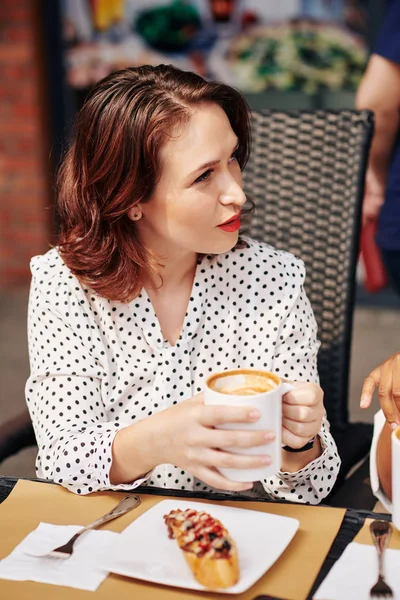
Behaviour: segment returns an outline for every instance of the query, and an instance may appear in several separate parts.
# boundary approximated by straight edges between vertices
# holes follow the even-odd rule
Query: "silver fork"
[[[139,506],[141,502],[140,496],[135,495],[127,495],[110,511],[95,521],[84,527],[71,537],[69,541],[49,552],[44,554],[31,554],[34,556],[39,557],[68,558],[73,552],[73,548],[75,543],[80,536],[87,531],[98,527],[122,515]]]
[[[378,554],[378,568],[379,572],[378,579],[375,585],[370,589],[370,598],[393,598],[393,592],[389,585],[385,582],[383,571],[384,573],[383,564],[384,552],[389,543],[392,532],[392,526],[389,522],[381,520],[374,520],[370,526],[371,535]]]

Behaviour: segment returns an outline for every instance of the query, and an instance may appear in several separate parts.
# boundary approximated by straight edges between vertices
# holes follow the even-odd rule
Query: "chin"
[[[228,252],[233,248],[234,248],[238,241],[239,233],[237,232],[228,233],[224,232],[223,236],[219,236],[219,239],[210,241],[209,243],[205,242],[200,250],[198,250],[198,253],[203,254],[224,254]]]

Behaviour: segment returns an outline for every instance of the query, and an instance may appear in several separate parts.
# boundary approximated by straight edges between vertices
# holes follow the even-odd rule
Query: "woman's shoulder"
[[[71,271],[64,261],[57,247],[51,249],[42,255],[37,255],[32,258],[30,262],[30,268],[32,276],[31,290],[41,294],[50,303],[56,302],[58,307],[60,304],[60,297],[64,299],[64,304],[67,298],[72,300],[78,298],[80,302],[92,293],[90,289],[87,289]]]
[[[30,264],[30,268],[33,280],[35,280],[41,285],[52,280],[57,280],[62,279],[67,282],[76,279],[64,262],[57,248],[53,248],[42,255],[37,255],[31,258]]]
[[[87,306],[94,300],[102,302],[101,298],[94,294],[91,288],[87,288],[71,271],[65,263],[62,256],[57,248],[53,248],[44,254],[35,256],[31,259],[30,264],[32,276],[30,295],[30,304],[32,308],[38,305],[49,308],[54,311],[60,316],[70,317],[70,315],[86,311]]]

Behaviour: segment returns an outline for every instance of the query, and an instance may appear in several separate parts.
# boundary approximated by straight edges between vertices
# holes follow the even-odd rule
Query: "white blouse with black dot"
[[[203,491],[214,491],[181,468],[168,464],[160,464],[149,475],[130,484],[112,485],[109,479],[113,439],[118,430],[186,399],[202,391],[205,377],[216,371],[235,368],[263,368],[290,380],[317,382],[316,357],[319,344],[316,337],[317,328],[311,307],[303,289],[305,271],[303,262],[289,254],[247,238],[248,248],[233,250],[223,255],[199,257],[191,296],[181,334],[174,347],[164,339],[152,305],[144,289],[138,297],[129,303],[113,302],[98,296],[73,276],[55,249],[31,260],[32,281],[29,305],[28,330],[31,374],[26,386],[26,396],[39,447],[36,467],[38,477],[52,479],[78,494],[109,489],[118,490],[131,489],[145,483],[159,487]],[[315,504],[327,495],[335,481],[341,463],[325,418],[320,433],[323,454],[297,473],[278,472],[274,476],[256,484],[248,494]]]

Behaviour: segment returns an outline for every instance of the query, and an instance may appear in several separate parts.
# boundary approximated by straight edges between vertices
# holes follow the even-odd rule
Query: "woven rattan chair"
[[[355,291],[355,276],[359,244],[361,211],[366,165],[373,128],[373,114],[367,111],[300,111],[286,112],[267,110],[253,113],[253,139],[252,154],[244,174],[244,185],[247,195],[252,198],[257,207],[245,234],[291,252],[305,262],[307,273],[305,287],[317,320],[321,345],[318,362],[321,385],[324,390],[327,413],[342,459],[341,478],[368,453],[372,434],[372,425],[350,424],[348,416],[348,391],[350,352]]]

